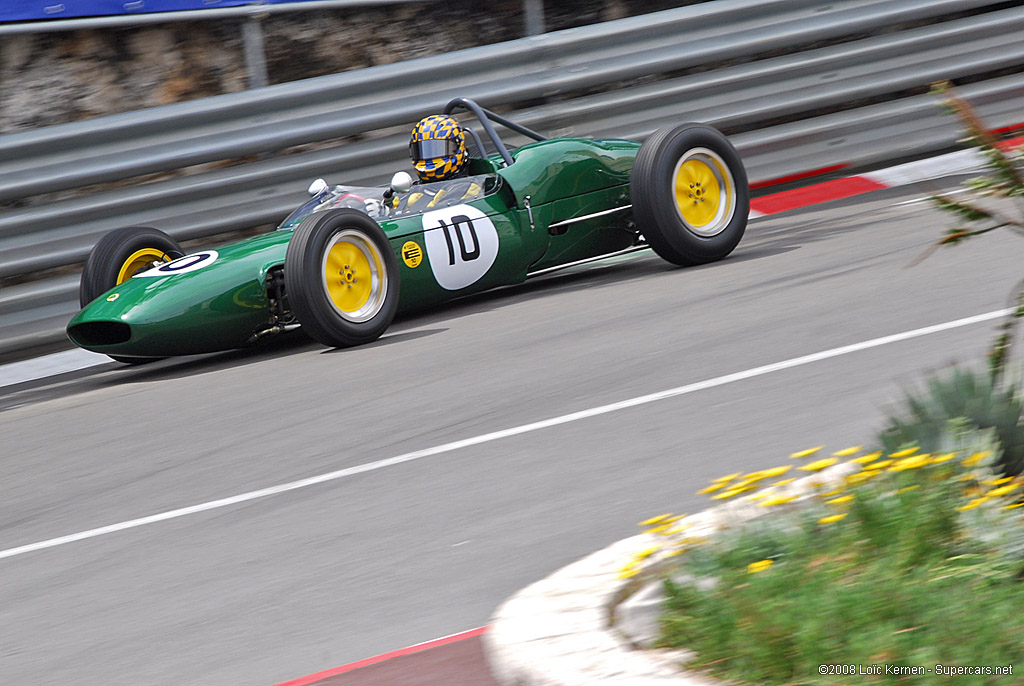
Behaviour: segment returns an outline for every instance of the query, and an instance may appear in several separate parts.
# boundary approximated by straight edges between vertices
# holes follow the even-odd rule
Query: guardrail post
[[[543,0],[523,0],[523,8],[525,28],[525,32],[527,36],[538,35],[545,32],[544,21],[544,5]]]
[[[264,38],[261,22],[261,15],[254,14],[243,21],[242,29],[243,47],[249,86],[251,88],[260,88],[268,85],[268,76],[265,53]]]

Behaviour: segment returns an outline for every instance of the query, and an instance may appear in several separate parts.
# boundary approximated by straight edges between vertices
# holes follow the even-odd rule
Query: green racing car
[[[684,124],[659,130],[643,143],[616,139],[548,138],[459,97],[446,105],[445,116],[462,109],[474,114],[495,152],[486,156],[479,135],[464,126],[478,149],[459,178],[414,184],[411,175],[400,171],[387,187],[329,186],[319,178],[310,188],[312,198],[289,215],[274,232],[185,255],[173,237],[153,228],[129,227],[107,233],[91,251],[81,276],[79,313],[68,324],[67,333],[73,344],[127,362],[232,349],[299,326],[321,344],[336,347],[364,344],[380,338],[397,314],[499,286],[521,282],[532,274],[646,245],[672,264],[693,265],[720,260],[732,252],[744,234],[750,207],[746,173],[735,149],[719,131],[703,124]],[[494,129],[497,123],[532,141],[510,151]]]

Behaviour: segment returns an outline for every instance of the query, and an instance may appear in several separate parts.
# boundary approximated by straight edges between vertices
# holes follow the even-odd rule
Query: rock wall
[[[245,90],[248,86],[240,18],[124,28],[26,34],[0,37],[0,134]],[[269,82],[274,84],[436,54],[522,37],[524,23],[521,0],[493,0],[486,4],[465,0],[445,0],[360,8],[270,15],[262,21]],[[688,3],[659,0],[602,0],[580,9],[576,3],[545,0],[546,30],[556,30],[660,10]]]

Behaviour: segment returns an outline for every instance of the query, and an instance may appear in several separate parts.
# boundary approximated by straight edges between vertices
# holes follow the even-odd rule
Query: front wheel
[[[164,232],[154,228],[137,226],[116,229],[104,235],[91,251],[84,266],[80,281],[79,298],[80,306],[84,307],[107,291],[126,281],[136,274],[163,263],[172,261],[184,255],[177,241]],[[140,364],[152,361],[159,358],[138,358],[110,355],[113,360],[128,364]]]
[[[381,337],[397,313],[400,285],[397,258],[385,233],[377,223],[363,212],[341,208],[313,214],[303,220],[295,230],[287,248],[284,271],[287,296],[292,310],[304,330],[318,342],[331,347],[345,347],[368,343]]]
[[[657,131],[640,147],[632,170],[630,182],[633,211],[639,230],[656,253],[667,261],[679,265],[695,265],[720,260],[732,252],[744,234],[749,212],[749,191],[746,173],[738,153],[725,136],[711,126],[690,123]]]
[[[183,256],[180,246],[171,236],[157,229],[146,227],[124,227],[110,232],[103,236],[91,251],[84,266],[80,282],[79,296],[80,306],[84,307],[105,292],[127,280],[138,273],[164,262],[168,262]]]

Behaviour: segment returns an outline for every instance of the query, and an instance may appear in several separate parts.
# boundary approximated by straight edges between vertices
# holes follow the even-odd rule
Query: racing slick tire
[[[302,220],[294,232],[287,249],[284,268],[285,288],[292,312],[305,331],[318,342],[331,347],[346,347],[369,343],[381,336],[393,320],[398,308],[400,278],[397,258],[388,238],[377,222],[358,210],[343,208],[315,213]]]
[[[165,232],[147,227],[126,227],[107,232],[93,248],[87,259],[81,276],[79,294],[80,307],[84,307],[100,295],[158,262],[168,262],[184,255],[178,243]]]
[[[87,259],[80,279],[79,298],[80,306],[84,307],[105,292],[158,263],[171,261],[185,255],[176,241],[164,232],[154,228],[135,226],[116,229],[104,235],[91,251]],[[160,358],[138,358],[110,355],[116,361],[129,364],[140,364]]]
[[[711,126],[688,123],[658,130],[640,147],[631,172],[630,184],[633,212],[637,227],[653,250],[664,259],[676,265],[698,265],[723,259],[736,247],[745,232],[749,211],[749,191],[746,173],[738,153],[725,136]]]

